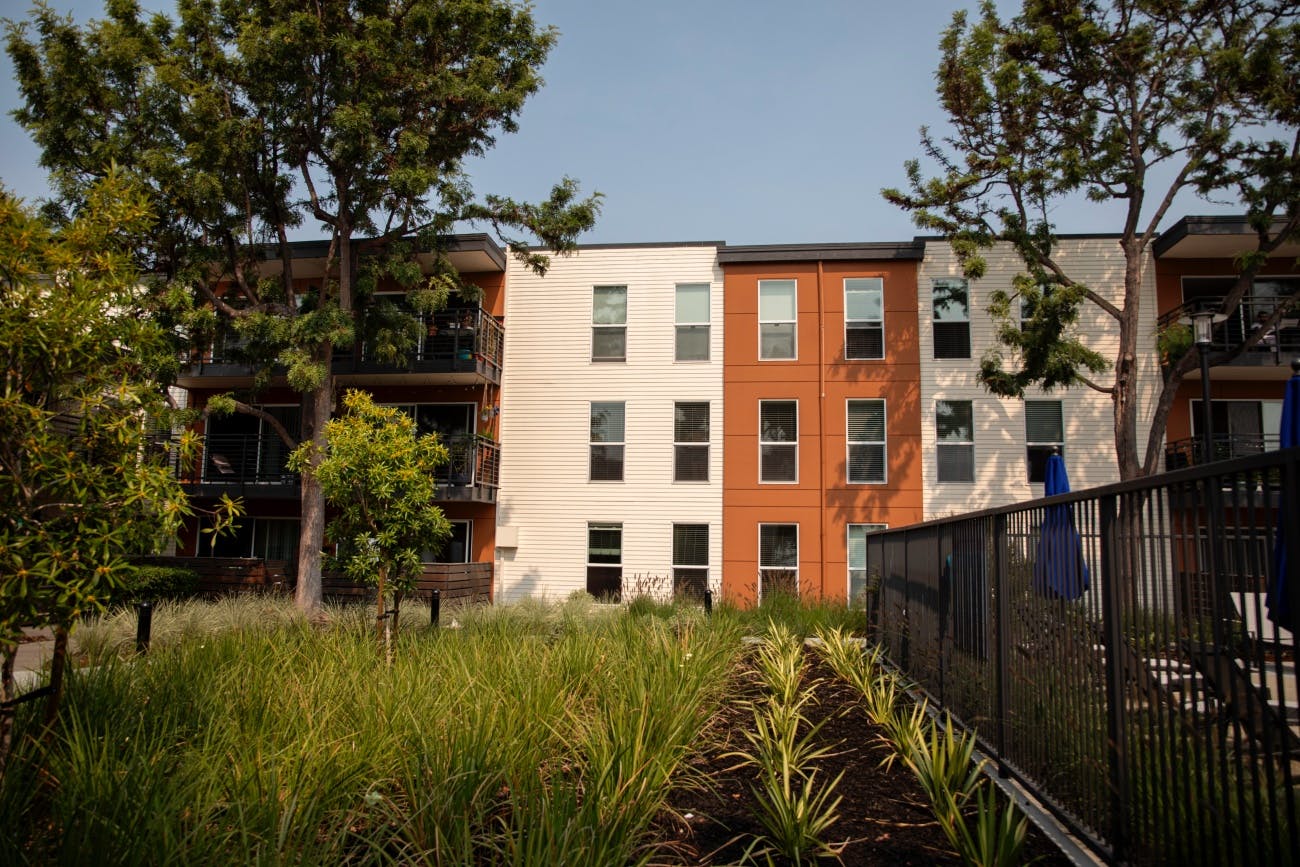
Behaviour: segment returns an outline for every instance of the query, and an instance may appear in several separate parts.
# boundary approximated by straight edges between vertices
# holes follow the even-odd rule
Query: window
[[[674,524],[672,541],[673,581],[674,596],[702,600],[708,585],[709,539],[709,529],[707,524]]]
[[[845,358],[849,360],[876,360],[884,358],[883,303],[883,278],[850,278],[844,280],[845,300]]]
[[[873,483],[882,483],[886,481],[886,448],[885,401],[880,399],[866,400],[848,400],[847,405],[848,482],[852,484]]]
[[[887,529],[887,524],[875,524],[849,524],[847,528],[848,596],[850,606],[862,604],[867,587],[867,534]]]
[[[710,287],[708,283],[696,284],[677,284],[676,289],[675,312],[676,333],[675,340],[675,361],[707,361],[710,356]]]
[[[621,593],[621,549],[622,525],[617,523],[588,523],[587,591],[596,598],[608,601],[618,601]]]
[[[1043,483],[1045,475],[1045,468],[1047,460],[1054,450],[1060,450],[1063,454],[1064,440],[1062,405],[1061,401],[1039,400],[1025,400],[1025,408],[1027,455],[1029,478],[1030,483]]]
[[[770,593],[798,596],[798,524],[759,524],[759,588],[760,600]]]
[[[970,329],[967,281],[961,279],[945,279],[933,281],[933,329],[934,359],[970,359]]]
[[[759,294],[760,360],[791,360],[796,358],[796,280],[759,280]]]
[[[596,286],[593,291],[592,336],[592,361],[626,361],[627,286]]]
[[[245,517],[230,531],[218,534],[202,531],[212,529],[211,519],[201,517],[196,552],[197,556],[206,557],[254,558],[289,561],[296,561],[300,532],[300,524],[298,519],[287,518]]]
[[[797,482],[798,472],[798,450],[797,401],[760,401],[760,482]]]
[[[451,534],[445,541],[443,545],[436,553],[430,549],[425,549],[421,554],[421,563],[470,563],[472,522],[468,520],[450,520]]]
[[[709,481],[710,406],[709,402],[675,402],[674,407],[674,481]]]
[[[621,402],[591,402],[590,407],[590,481],[622,481],[624,470],[625,403]]]
[[[973,402],[940,400],[936,402],[935,416],[937,460],[937,481],[942,482],[974,482]]]

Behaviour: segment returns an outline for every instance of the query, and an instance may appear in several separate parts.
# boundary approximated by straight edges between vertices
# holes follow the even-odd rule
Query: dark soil
[[[911,772],[899,761],[887,769],[880,762],[890,751],[878,738],[878,731],[857,704],[854,690],[836,679],[828,668],[814,667],[811,676],[825,679],[817,690],[818,704],[808,714],[813,721],[828,719],[819,734],[826,743],[837,745],[834,754],[819,762],[818,780],[831,780],[844,771],[835,792],[843,798],[827,841],[840,849],[840,863],[847,865],[961,865],[961,861],[934,820],[926,797]],[[756,800],[751,790],[757,778],[753,767],[736,768],[736,759],[723,757],[728,751],[748,746],[741,732],[752,725],[752,712],[737,701],[724,706],[691,762],[691,771],[710,780],[708,788],[679,787],[669,795],[670,815],[665,816],[659,829],[669,857],[657,863],[721,865],[739,863],[763,830],[756,816]],[[1031,824],[1023,859],[1047,867],[1065,867],[1072,863]]]

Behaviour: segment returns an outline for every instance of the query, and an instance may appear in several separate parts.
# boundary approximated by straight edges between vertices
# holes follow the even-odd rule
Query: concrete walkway
[[[24,629],[25,634],[32,639],[19,645],[15,660],[15,676],[16,688],[20,693],[38,685],[43,678],[46,665],[53,652],[54,643],[52,631],[48,629]]]

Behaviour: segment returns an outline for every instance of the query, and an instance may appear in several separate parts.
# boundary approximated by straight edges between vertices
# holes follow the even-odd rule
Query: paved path
[[[42,679],[45,666],[53,652],[54,645],[52,631],[48,629],[26,629],[27,636],[37,639],[20,644],[15,659],[15,678],[17,689],[21,692],[35,685]]]

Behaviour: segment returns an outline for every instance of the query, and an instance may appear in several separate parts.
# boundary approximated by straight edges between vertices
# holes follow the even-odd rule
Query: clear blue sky
[[[919,126],[943,126],[933,88],[939,36],[956,8],[975,8],[976,0],[921,0],[892,4],[859,0],[653,0],[536,0],[535,18],[558,28],[561,37],[543,72],[547,86],[524,108],[518,134],[502,137],[495,150],[472,166],[476,190],[529,199],[544,198],[553,182],[567,173],[606,196],[600,224],[583,242],[722,240],[735,244],[905,240],[917,233],[907,216],[881,199],[880,188],[903,185],[903,162],[917,153]],[[0,63],[7,86],[0,89],[0,181],[29,200],[48,194],[36,148],[8,114],[18,101],[7,56]],[[1119,211],[1082,203],[1057,216],[1061,232],[1114,232]],[[51,0],[51,6],[83,20],[102,14],[97,0]],[[7,18],[25,15],[26,0],[0,0]],[[1191,199],[1175,215],[1225,210]],[[172,8],[166,0],[143,0],[146,8]]]

